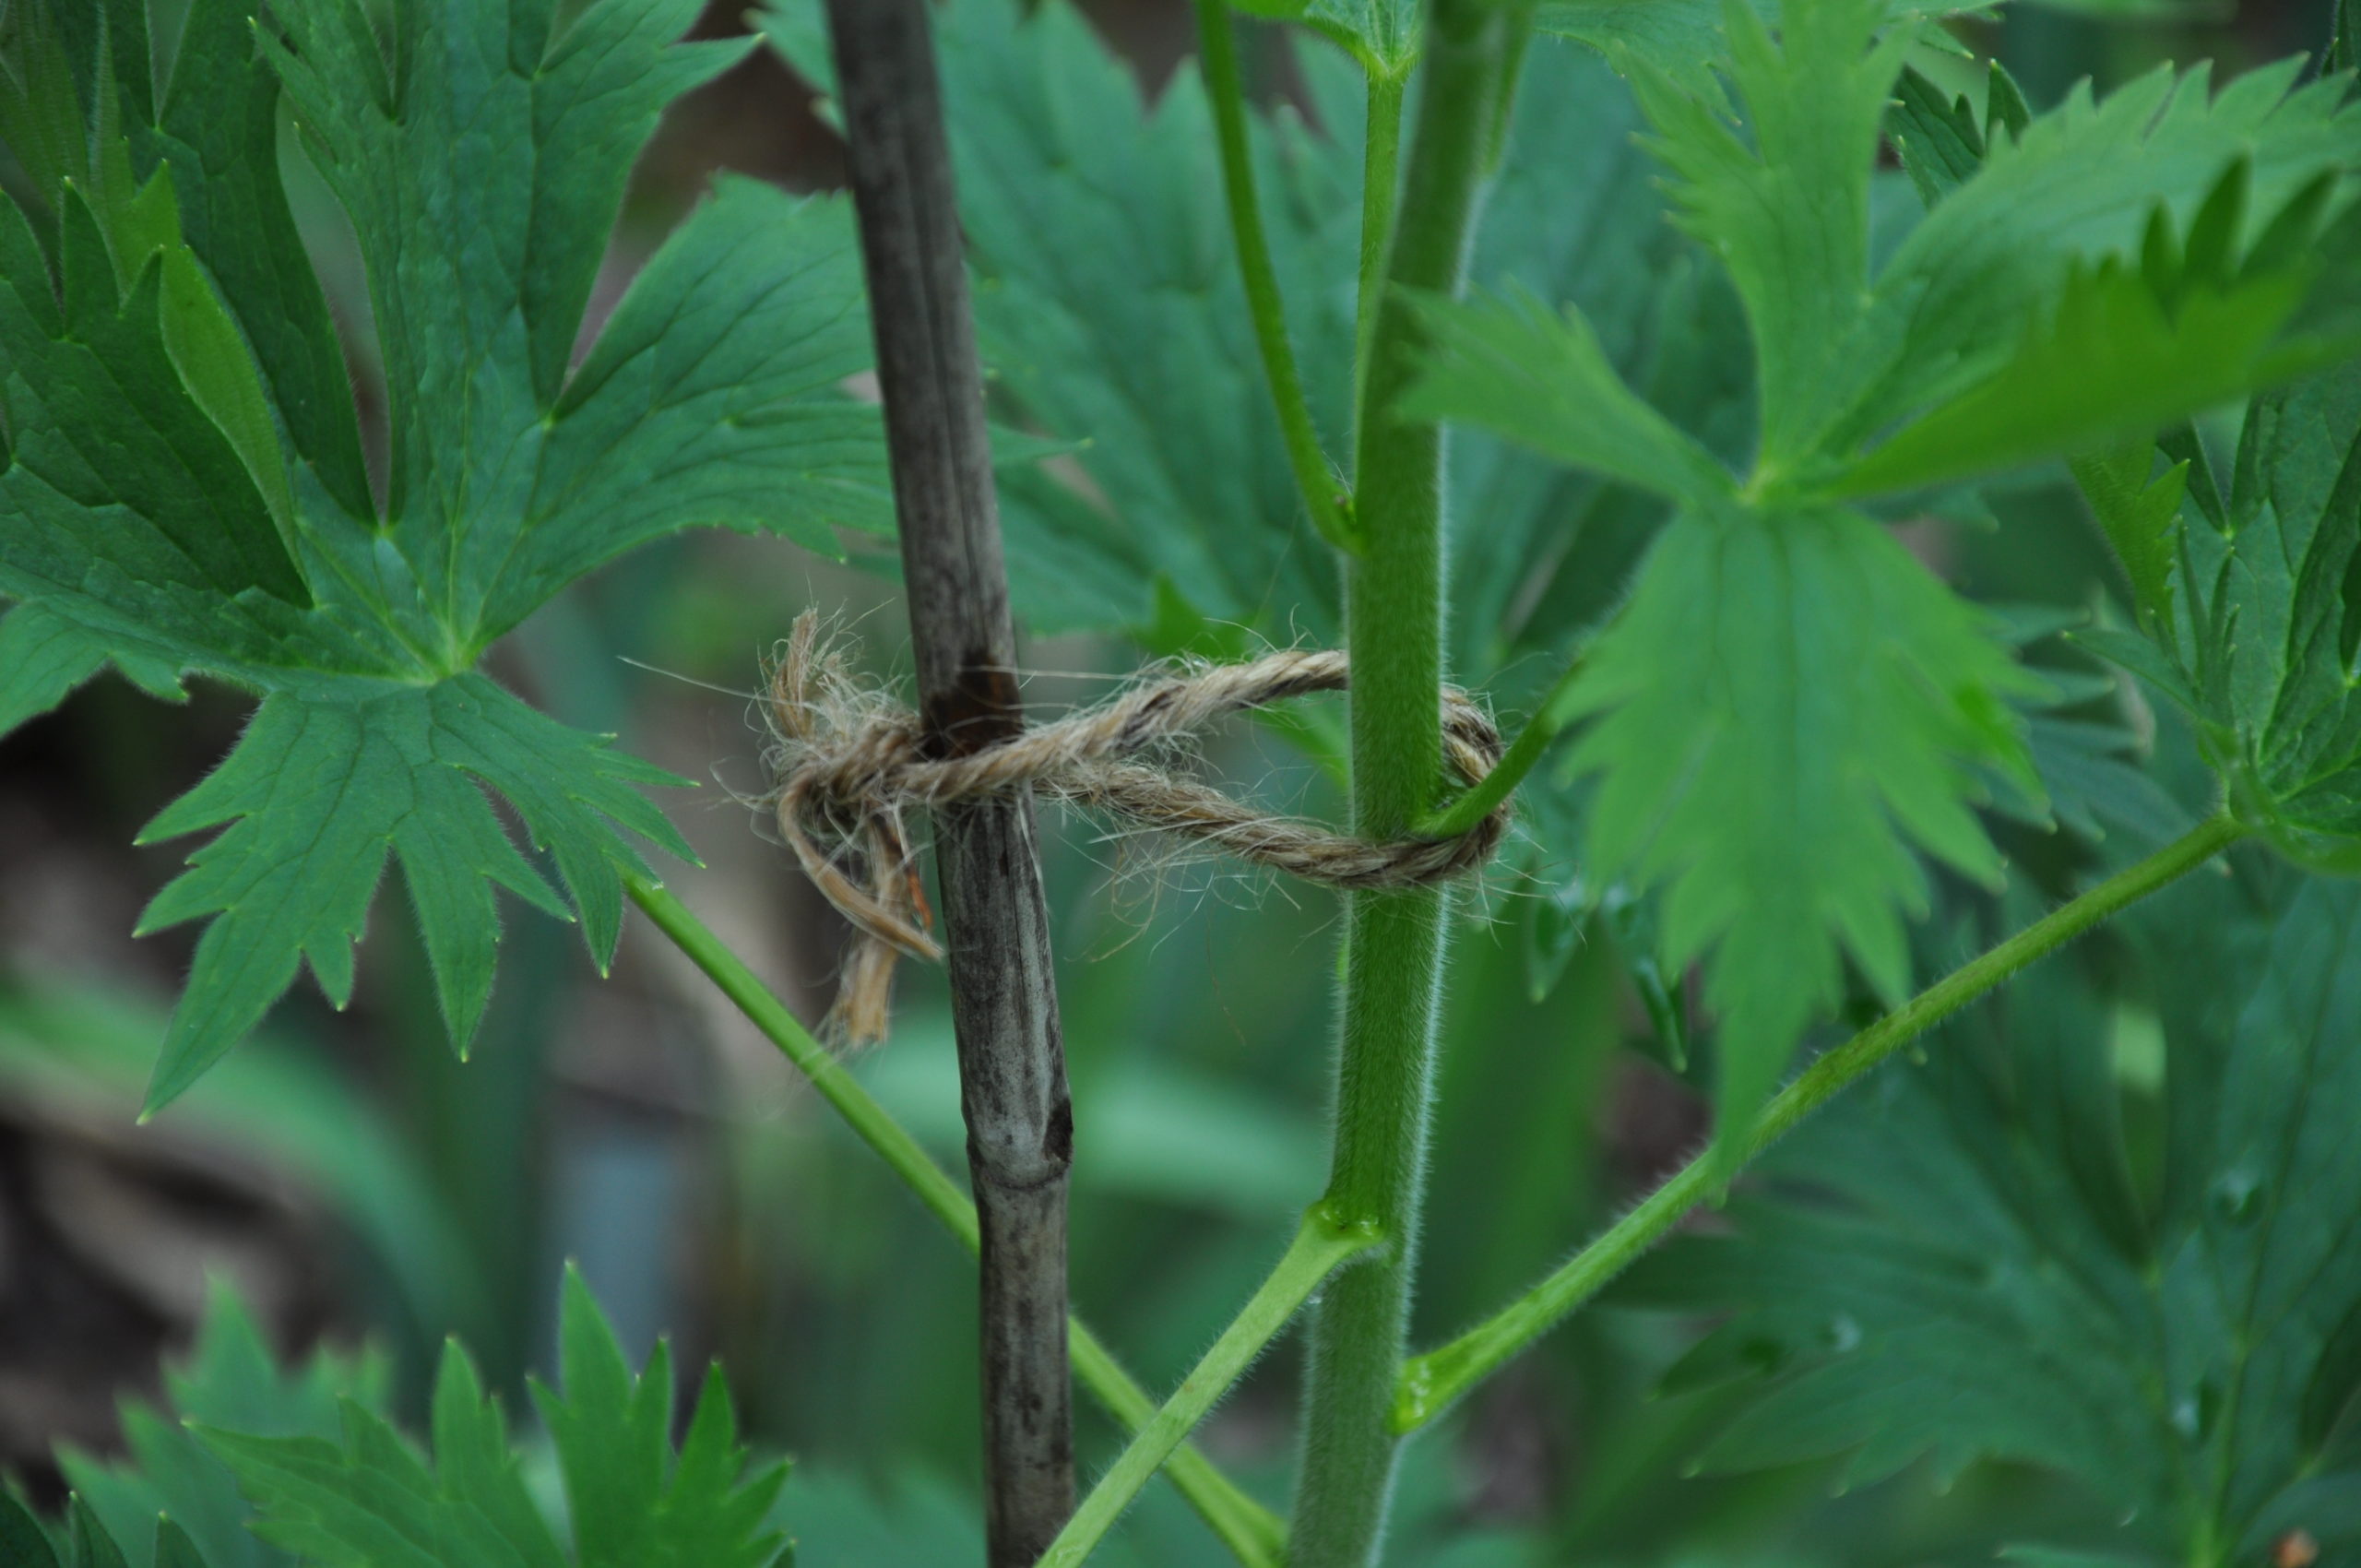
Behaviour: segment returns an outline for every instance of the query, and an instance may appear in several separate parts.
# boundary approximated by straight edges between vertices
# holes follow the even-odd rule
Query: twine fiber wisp
[[[809,878],[855,929],[831,1023],[853,1045],[884,1037],[893,968],[897,956],[941,959],[907,824],[908,814],[1029,788],[1050,799],[1315,883],[1345,889],[1406,888],[1442,882],[1478,868],[1495,852],[1510,826],[1507,802],[1458,837],[1368,841],[1239,801],[1180,770],[1188,742],[1225,717],[1348,686],[1347,656],[1337,650],[1279,650],[1245,663],[1189,665],[1145,679],[1101,703],[963,756],[931,756],[919,716],[854,671],[844,646],[827,639],[814,612],[799,616],[768,683],[767,716],[777,742],[768,756],[777,828]],[[1470,786],[1498,764],[1504,747],[1494,722],[1466,693],[1446,685],[1440,693],[1446,765]]]

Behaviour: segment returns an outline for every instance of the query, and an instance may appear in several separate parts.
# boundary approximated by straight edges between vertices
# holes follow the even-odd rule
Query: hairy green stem
[[[789,1060],[865,1144],[872,1149],[971,1254],[980,1253],[980,1235],[976,1207],[956,1182],[723,943],[661,883],[626,873],[623,882],[631,898],[656,925]],[[1246,1568],[1279,1568],[1285,1559],[1285,1527],[1275,1515],[1240,1491],[1195,1449],[1183,1446],[1166,1467],[1175,1484],[1204,1520]],[[1152,1399],[1081,1322],[1070,1319],[1070,1351],[1076,1374],[1110,1414],[1130,1431],[1141,1431],[1157,1413]]]
[[[1816,1061],[1765,1108],[1741,1153],[1744,1159],[1755,1158],[1838,1092],[1912,1040],[2034,962],[2209,861],[2249,831],[2224,814],[2077,897],[1946,977]],[[1393,1429],[1406,1434],[1434,1420],[1469,1389],[1534,1342],[1601,1289],[1722,1184],[1726,1173],[1710,1153],[1695,1159],[1572,1258],[1491,1318],[1442,1347],[1408,1361],[1402,1370],[1393,1408]]]
[[[1453,838],[1470,831],[1508,798],[1542,758],[1567,723],[1564,698],[1580,674],[1583,661],[1578,653],[1552,687],[1540,707],[1508,747],[1500,763],[1481,780],[1454,798],[1442,808],[1421,818],[1413,830],[1418,836],[1438,839]]]
[[[1384,291],[1386,255],[1399,185],[1399,156],[1406,74],[1371,73],[1368,76],[1361,222],[1359,239],[1353,400],[1357,422],[1353,439],[1358,440],[1358,418],[1362,410],[1380,302]]]
[[[1233,237],[1253,328],[1290,466],[1308,511],[1320,533],[1333,547],[1350,552],[1359,546],[1340,478],[1322,450],[1287,332],[1284,304],[1263,224],[1254,177],[1241,78],[1228,0],[1196,0],[1201,43],[1201,66],[1214,118]]]
[[[1342,1263],[1379,1244],[1382,1238],[1373,1229],[1339,1228],[1318,1207],[1307,1214],[1287,1252],[1233,1321],[1149,1421],[1137,1427],[1133,1442],[1088,1494],[1040,1562],[1040,1568],[1077,1568],[1151,1478],[1320,1286]]]
[[[1401,420],[1394,410],[1416,371],[1426,336],[1408,294],[1453,291],[1460,281],[1512,30],[1508,11],[1485,0],[1436,0],[1428,23],[1422,92],[1370,339],[1357,428],[1356,496],[1362,552],[1346,562],[1355,829],[1374,841],[1399,836],[1435,806],[1441,785],[1442,433],[1433,424]],[[1327,1207],[1343,1223],[1373,1226],[1388,1238],[1386,1252],[1342,1276],[1327,1291],[1312,1325],[1289,1568],[1358,1568],[1374,1558],[1390,1497],[1397,1442],[1389,1417],[1406,1333],[1420,1210],[1445,908],[1444,894],[1430,890],[1356,893],[1347,905],[1346,974]]]

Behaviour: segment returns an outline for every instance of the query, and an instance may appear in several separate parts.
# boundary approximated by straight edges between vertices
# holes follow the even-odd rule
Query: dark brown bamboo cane
[[[878,359],[923,721],[931,749],[949,756],[988,745],[1023,728],[1014,638],[965,267],[925,0],[829,0],[828,8]],[[1067,1336],[1066,1205],[1072,1124],[1029,792],[1015,800],[964,802],[936,814],[935,839],[972,1179],[981,1224],[980,1317],[988,1560],[992,1568],[1024,1568],[1046,1549],[1074,1507]]]

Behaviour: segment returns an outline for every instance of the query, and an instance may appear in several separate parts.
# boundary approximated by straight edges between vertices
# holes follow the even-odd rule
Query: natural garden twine
[[[769,681],[768,717],[777,743],[766,759],[777,785],[770,801],[781,833],[810,879],[856,929],[831,1022],[851,1044],[884,1038],[896,955],[941,959],[906,823],[907,812],[1023,790],[1311,881],[1347,889],[1404,888],[1438,883],[1481,866],[1498,848],[1510,824],[1506,801],[1462,836],[1370,842],[1250,805],[1176,771],[1190,740],[1227,716],[1347,686],[1347,656],[1335,650],[1280,650],[1246,663],[1190,665],[1145,679],[1104,702],[962,757],[927,756],[919,716],[854,673],[842,646],[826,639],[813,612],[797,619]],[[1447,685],[1440,691],[1446,763],[1468,785],[1480,780],[1501,758],[1502,740],[1489,716],[1464,692]]]

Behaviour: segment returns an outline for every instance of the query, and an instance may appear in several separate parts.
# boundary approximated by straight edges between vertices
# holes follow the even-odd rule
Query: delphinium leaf
[[[257,1509],[256,1533],[307,1562],[339,1568],[559,1568],[566,1558],[524,1488],[496,1408],[482,1405],[474,1375],[460,1354],[449,1352],[437,1381],[433,1411],[440,1466],[431,1470],[381,1417],[348,1407],[340,1439],[256,1437],[208,1428],[199,1431],[208,1449],[231,1469]]]
[[[2119,828],[2135,834],[2140,841],[2165,842],[2196,826],[2196,817],[2143,768],[2139,739],[2120,723],[2062,716],[2037,708],[2027,719],[2027,744],[2046,798],[2044,811],[2030,819],[2038,826],[2059,826],[2086,841],[2099,841]]]
[[[544,455],[535,491],[535,517],[567,519],[582,495],[596,499],[598,528],[539,525],[514,571],[520,605],[537,604],[557,587],[648,539],[700,524],[778,530],[818,552],[838,554],[828,524],[890,534],[894,514],[871,406],[813,397],[863,367],[869,344],[860,303],[848,208],[829,202],[786,208],[775,190],[752,181],[730,177],[681,226],[635,279],[559,400],[560,434]],[[715,279],[735,277],[756,286],[718,289]]]
[[[1536,9],[1536,26],[1542,31],[1574,40],[1603,52],[1627,54],[1655,68],[1694,84],[1709,83],[1714,60],[1724,53],[1732,13],[1743,7],[1763,20],[1776,19],[1784,0],[1542,0]],[[2208,0],[2042,0],[2047,9],[2080,12],[2104,18],[2184,16],[2200,19],[2208,14]],[[1899,24],[1954,18],[1968,21],[1989,21],[2002,0],[1965,4],[1952,0],[1877,0],[1882,19]],[[1929,28],[1924,41],[1928,47],[1965,53],[1947,29]]]
[[[588,1568],[758,1568],[775,1559],[782,1542],[763,1525],[788,1474],[779,1462],[747,1474],[746,1455],[737,1441],[731,1405],[717,1367],[708,1372],[675,1463],[670,1454],[672,1387],[667,1349],[659,1344],[645,1372],[635,1378],[579,1275],[568,1271],[559,1340],[564,1394],[537,1386],[535,1397],[555,1443],[571,1503],[578,1562]]]
[[[172,362],[161,323],[162,259],[151,254],[121,283],[99,218],[76,184],[63,184],[56,194],[57,274],[53,279],[31,227],[12,203],[0,216],[0,342],[9,371],[10,465],[0,484],[19,532],[69,513],[101,512],[77,552],[84,576],[58,586],[90,593],[88,574],[113,568],[148,588],[179,589],[185,600],[233,601],[249,595],[284,608],[308,608],[311,596],[286,543],[228,437],[190,394]],[[191,640],[207,636],[199,605],[191,602],[178,619]],[[51,563],[37,556],[24,563],[33,573]],[[136,400],[122,396],[125,386],[142,389]]]
[[[2129,726],[2118,679],[2045,666],[2036,668],[2044,689],[2019,699],[2025,717],[2027,746],[2041,789],[2040,797],[2015,793],[2005,776],[1996,778],[1992,809],[2041,828],[2062,827],[2088,844],[2099,844],[2118,829],[2130,831],[2139,842],[2165,842],[2196,826],[2190,812],[2142,765],[2151,747]]]
[[[646,865],[609,825],[617,823],[686,858],[687,845],[633,785],[682,781],[548,719],[481,675],[462,675],[422,688],[370,683],[354,690],[272,694],[221,767],[148,826],[143,842],[231,825],[192,856],[191,870],[160,891],[141,918],[142,932],[215,914],[198,945],[196,975],[173,1019],[149,1093],[150,1110],[173,1097],[257,1022],[305,960],[330,1000],[342,1006],[353,987],[353,949],[388,849],[399,858],[445,1016],[463,1049],[490,998],[497,929],[492,884],[561,918],[568,912],[538,870],[521,857],[492,814],[482,787],[496,789],[557,864],[595,957],[603,965],[612,953],[622,913],[619,867],[645,873]]]
[[[1806,1025],[1841,999],[1847,957],[1890,999],[1911,980],[1901,914],[1927,897],[1916,849],[1989,881],[1999,861],[1968,808],[1986,772],[2011,772],[2037,796],[2007,697],[2033,690],[1975,610],[1956,600],[1869,517],[1835,505],[1769,504],[1697,449],[1649,436],[1651,483],[1679,503],[1625,606],[1590,650],[1566,711],[1593,720],[1567,760],[1568,778],[1594,781],[1584,830],[1587,876],[1663,889],[1658,949],[1669,968],[1706,958],[1706,996],[1719,1016],[1717,1099],[1725,1139],[1749,1121]],[[1830,353],[1857,330],[1869,280],[1869,176],[1903,31],[1878,42],[1874,6],[1807,6],[1808,24],[1775,40],[1751,11],[1730,13],[1744,101],[1768,118],[1750,144],[1726,118],[1717,94],[1696,92],[1642,63],[1643,93],[1688,227],[1728,267],[1757,338],[1765,448],[1803,439],[1825,410],[1842,371]],[[1527,329],[1522,367],[1501,305],[1480,300],[1434,309],[1436,350],[1418,396],[1427,412],[1477,422],[1566,459],[1631,479],[1640,432],[1661,429],[1590,353],[1580,316]],[[1500,389],[1525,380],[1512,419]]]
[[[53,1543],[30,1509],[10,1491],[0,1489],[0,1560],[23,1568],[59,1568]]]
[[[2196,410],[2352,350],[2351,325],[2323,332],[2299,308],[2358,263],[2316,235],[2351,195],[2337,188],[2361,150],[2361,111],[2345,105],[2346,82],[2331,77],[2296,86],[2299,59],[2248,72],[2213,92],[2209,71],[2159,69],[2095,101],[2084,87],[2014,137],[1990,137],[1978,172],[1941,197],[1880,272],[1836,422],[1822,437],[1832,456],[1870,448],[1848,481],[1856,490],[1928,482],[1905,455],[1929,426],[1982,424],[1980,442],[1952,431],[1952,473],[2090,449]],[[2089,396],[2042,409],[2047,444],[1996,415],[2070,355],[2079,355],[2072,382]]]
[[[1522,291],[1437,313],[1439,350],[1402,407],[1406,416],[1446,414],[1478,424],[1560,461],[1679,502],[1709,506],[1732,494],[1731,476],[1715,457],[1625,386],[1587,319],[1577,311],[1557,315]]]
[[[351,1399],[371,1409],[383,1409],[388,1369],[375,1358],[354,1360],[322,1352],[298,1367],[277,1363],[250,1313],[225,1287],[215,1286],[187,1363],[167,1371],[161,1408],[132,1400],[122,1408],[126,1456],[107,1462],[68,1448],[59,1455],[66,1479],[124,1551],[131,1568],[168,1568],[173,1562],[156,1528],[159,1516],[168,1519],[211,1568],[294,1568],[296,1559],[251,1533],[251,1510],[228,1468],[207,1450],[184,1422],[201,1422],[268,1436],[331,1437],[339,1430],[338,1401]]]
[[[0,624],[0,721],[21,722],[111,661],[146,689],[174,695],[184,672],[219,678],[259,695],[255,721],[221,770],[150,825],[150,838],[225,826],[148,910],[144,929],[211,916],[149,1096],[160,1106],[255,1025],[306,961],[333,1001],[351,992],[352,953],[389,851],[399,860],[454,1042],[464,1050],[490,993],[499,925],[492,885],[579,923],[602,965],[620,926],[621,874],[647,869],[625,833],[688,853],[637,787],[681,782],[538,715],[473,668],[492,641],[571,582],[652,538],[698,525],[771,530],[835,554],[835,529],[891,526],[876,416],[839,390],[868,353],[850,229],[841,208],[729,180],[665,242],[572,370],[587,303],[631,164],[665,103],[737,59],[746,43],[673,44],[697,9],[687,0],[601,0],[561,13],[552,0],[486,7],[456,0],[328,0],[255,23],[228,0],[195,0],[169,73],[149,82],[144,6],[112,6],[101,29],[79,8],[28,0],[0,52],[0,126],[38,189],[0,208],[0,594],[21,601]],[[354,225],[386,362],[389,445],[383,507],[371,495],[344,358],[279,184],[278,122],[284,104]],[[553,863],[564,896],[513,845],[490,797],[503,800]]]
[[[2355,612],[2355,562],[2361,537],[2361,360],[2255,396],[2246,410],[2229,475],[2221,477],[2196,426],[2175,426],[2160,442],[2132,441],[2078,458],[2073,473],[2124,569],[2142,638],[2120,632],[2084,635],[2094,650],[2122,664],[2197,720],[2201,743],[2236,810],[2301,863],[2348,871],[2361,862],[2361,711],[2351,699],[2361,621]],[[2322,279],[2303,316],[2318,340],[2361,342],[2361,214],[2348,172],[2341,185],[2332,174],[2314,173],[2252,240],[2248,267],[2310,268]],[[2219,275],[2238,227],[2235,204],[2218,194],[2197,217],[2183,253],[2151,228],[2142,269],[2207,265]],[[2361,109],[2345,101],[2349,84],[2332,76],[2287,99],[2276,112],[2318,134],[2323,125],[2348,142]],[[2331,60],[2345,64],[2342,31]]]
[[[1536,28],[1634,61],[1695,86],[1710,87],[1713,64],[1727,52],[1729,29],[1757,27],[1780,16],[1780,0],[1544,0],[1536,12]],[[1921,18],[1983,11],[1989,6],[1952,4],[1940,0],[1870,0],[1874,19],[1907,22]]]
[[[92,1513],[78,1498],[68,1500],[62,1561],[63,1568],[127,1568],[124,1551]]]
[[[212,1568],[192,1537],[172,1520],[166,1518],[157,1522],[155,1542],[155,1568]]]
[[[2153,441],[2137,440],[2110,448],[2101,448],[2071,460],[2071,469],[2116,552],[2128,578],[2134,612],[2144,624],[2170,625],[2173,615],[2173,582],[2177,529],[2189,470],[2187,462],[2173,465],[2156,475]]]
[[[2148,77],[2099,105],[2081,97],[2034,121],[1997,74],[1984,122],[1904,85],[1902,117],[1915,116],[1929,214],[1873,266],[1869,181],[1916,14],[1792,0],[1772,23],[1745,5],[1727,9],[1719,82],[1616,45],[1638,83],[1683,224],[1729,271],[1756,345],[1760,428],[1750,470],[1715,472],[1588,349],[1584,318],[1484,299],[1432,308],[1434,350],[1417,402],[1426,413],[1480,424],[1564,461],[1667,493],[1679,508],[1570,692],[1566,712],[1593,718],[1566,761],[1569,786],[1590,779],[1585,873],[1664,893],[1659,944],[1667,965],[1701,960],[1717,1020],[1719,1136],[1727,1151],[1808,1028],[1845,992],[1845,963],[1891,1003],[1913,980],[1902,917],[1927,904],[1919,851],[1989,883],[2000,863],[1971,810],[1999,781],[2035,817],[2047,818],[2016,707],[2040,700],[1986,615],[1957,600],[1852,503],[1912,495],[2051,457],[2088,457],[2344,350],[2343,273],[2361,267],[2335,245],[2340,172],[2361,151],[2361,117],[2338,110],[2342,83],[2294,88],[2293,70],[2273,66],[2210,94],[2201,75]]]
[[[1772,1161],[1772,1187],[1732,1206],[1733,1236],[1679,1240],[1620,1287],[1623,1302],[1729,1313],[1671,1374],[1682,1387],[1762,1376],[1768,1384],[1706,1453],[1707,1463],[1735,1468],[1843,1453],[1849,1479],[1872,1480],[1928,1453],[1944,1474],[1987,1455],[2037,1464],[2071,1475],[2106,1508],[2089,1535],[2058,1545],[2152,1562],[2268,1562],[2274,1542],[2303,1530],[2331,1565],[2361,1562],[2361,1434],[2350,1405],[2361,1379],[2350,1340],[2361,1306],[2361,1170],[2348,1128],[2361,1103],[2361,887],[2278,874],[2256,861],[2239,875],[2177,890],[2140,923],[2165,1034],[2164,1177],[2147,1193],[2127,1158],[2111,1004],[2069,966],[2046,966],[1958,1026],[1916,1067],[1893,1071],[1828,1111]]]
[[[2361,864],[2361,704],[2354,696],[2356,646],[2361,647],[2361,605],[2355,564],[2361,556],[2361,361],[2254,399],[2243,424],[2227,493],[2223,493],[2193,434],[2123,459],[2146,488],[2110,487],[2083,473],[2084,491],[2126,564],[2152,642],[2126,636],[2087,639],[2095,650],[2124,664],[2197,719],[2209,759],[2225,777],[2233,804],[2299,861],[2340,870]],[[2156,605],[2153,539],[2171,553],[2165,597]]]
[[[2119,674],[2092,670],[2090,651],[2063,639],[2086,630],[2089,614],[2050,605],[1992,605],[2004,636],[2038,682],[2014,696],[2038,790],[2026,790],[2023,778],[1998,772],[1988,775],[1990,813],[2047,833],[2062,829],[2078,840],[2080,852],[2103,851],[2111,834],[2127,830],[2136,843],[2163,843],[2196,826],[2196,817],[2146,766],[2156,750],[2152,717],[2139,712]]]
[[[1978,764],[2013,768],[2036,794],[2005,696],[2034,688],[1974,608],[1955,599],[1874,521],[1837,508],[1765,516],[1716,506],[1682,514],[1658,541],[1630,604],[1588,656],[1572,711],[1596,716],[1568,758],[1573,771],[1598,776],[1586,829],[1590,875],[1664,887],[1661,950],[1676,969],[1710,953],[1704,993],[1720,1018],[1717,1104],[1725,1126],[1742,1125],[1776,1080],[1801,1029],[1841,1000],[1848,957],[1889,1004],[1906,996],[1912,978],[1902,913],[1925,909],[1927,890],[1914,848],[1986,883],[1999,876],[1999,859],[1969,808]]]
[[[2286,330],[2312,289],[2314,267],[2307,235],[2298,248],[2208,275],[2165,258],[2148,268],[2111,259],[2071,271],[2053,311],[2022,337],[2017,351],[1970,389],[1883,441],[1855,465],[1839,488],[1857,494],[1931,485],[2059,451],[2086,451],[2106,443],[2142,438],[2189,410],[2225,401],[2361,350],[2361,323],[2346,323],[2331,332],[2290,335]],[[2217,189],[2233,194],[2243,184],[2243,165],[2236,165]],[[2160,245],[2172,244],[2160,223]]]
[[[202,1442],[231,1469],[260,1515],[256,1533],[323,1568],[759,1568],[780,1562],[785,1540],[765,1524],[787,1474],[783,1463],[749,1470],[719,1377],[709,1378],[677,1455],[672,1446],[670,1360],[662,1347],[636,1377],[579,1277],[569,1271],[560,1330],[563,1396],[537,1388],[566,1490],[572,1547],[564,1546],[528,1491],[498,1404],[487,1397],[464,1351],[447,1347],[433,1396],[431,1465],[374,1412],[348,1400],[338,1436],[255,1436],[209,1424],[200,1429]]]
[[[8,1492],[0,1491],[0,1561],[12,1568],[213,1568],[186,1533],[169,1518],[139,1521],[139,1533],[127,1538],[148,1548],[126,1550],[78,1496],[68,1503],[64,1528],[54,1536],[45,1531],[29,1508]]]
[[[111,644],[104,636],[37,605],[22,607],[0,619],[0,734],[55,707],[70,693],[110,663],[149,695],[172,702],[185,699],[173,665]]]
[[[1644,64],[1634,66],[1642,101],[1657,131],[1648,147],[1671,175],[1674,202],[1684,226],[1717,256],[1745,302],[1754,346],[1762,411],[1758,462],[1764,469],[1786,469],[1807,447],[1840,388],[1844,364],[1858,351],[1859,303],[1868,287],[1870,175],[1891,86],[1918,30],[1906,24],[1879,32],[1880,0],[1815,0],[1783,6],[1778,35],[1753,9],[1738,4],[1728,10],[1727,74],[1741,103],[1747,137],[1729,122],[1719,91],[1686,89]]]
[[[2020,135],[2031,120],[2021,89],[1997,59],[1987,65],[1986,111],[1980,121],[1964,93],[1946,102],[1939,87],[1913,66],[1905,66],[1898,82],[1886,129],[1887,137],[1926,205],[1930,208],[1976,172],[1992,143]]]
[[[1929,207],[1975,172],[1982,161],[1986,137],[1984,129],[1963,94],[1946,101],[1939,87],[1915,68],[1905,66],[1898,81],[1885,132],[1919,192]]]
[[[132,131],[142,176],[152,175],[151,160],[168,165],[185,242],[215,282],[245,337],[291,445],[338,507],[360,516],[371,511],[368,482],[343,353],[333,330],[326,299],[306,257],[278,173],[279,80],[256,52],[250,8],[237,0],[192,0],[155,124]]]

